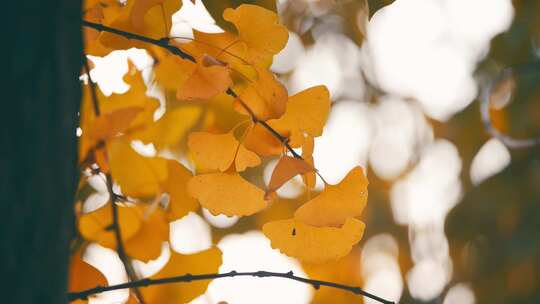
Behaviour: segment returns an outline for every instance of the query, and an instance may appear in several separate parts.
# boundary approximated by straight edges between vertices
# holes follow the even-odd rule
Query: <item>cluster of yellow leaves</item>
[[[93,55],[103,55],[115,49],[143,47],[156,59],[153,82],[166,93],[165,113],[156,121],[156,110],[160,105],[158,100],[146,95],[147,88],[140,73],[131,65],[124,80],[131,88],[125,93],[106,96],[97,88],[94,93],[89,85],[85,85],[81,113],[81,134],[79,152],[82,166],[96,169],[113,180],[123,197],[123,202],[111,201],[96,210],[78,215],[78,229],[84,239],[112,249],[118,249],[115,229],[119,228],[125,253],[131,258],[149,262],[159,256],[163,243],[169,241],[169,222],[179,219],[202,206],[215,215],[248,216],[267,208],[280,187],[297,175],[301,175],[307,192],[314,190],[317,173],[313,158],[314,138],[321,136],[330,110],[329,91],[323,85],[309,88],[292,96],[269,69],[273,56],[283,49],[288,39],[288,30],[279,23],[276,13],[254,5],[241,5],[223,10],[223,20],[230,22],[236,31],[211,34],[194,31],[194,41],[181,44],[169,39],[171,45],[192,56],[192,61],[164,51],[151,44],[145,44],[113,33],[85,30],[86,52]],[[338,185],[326,185],[322,192],[299,207],[292,218],[266,222],[262,229],[274,247],[289,255],[306,262],[320,263],[338,259],[346,255],[362,236],[365,225],[358,219],[367,201],[367,181],[361,168],[356,167]],[[92,0],[85,3],[85,19],[121,30],[155,39],[167,38],[171,25],[171,15],[180,8],[180,0],[128,0],[123,6],[114,0]],[[221,252],[216,247],[193,255],[184,255],[173,252],[168,264],[152,278],[160,278],[188,273],[205,273],[216,272],[221,263]],[[176,284],[153,286],[142,290],[148,303],[170,303],[187,302],[204,292],[209,282],[199,282],[188,285]],[[267,157],[280,157],[267,189],[260,188],[249,178],[253,169],[261,166]],[[134,139],[154,146],[158,156],[143,156],[132,147]],[[193,163],[196,175],[177,161],[159,156],[164,149]],[[302,148],[302,157],[287,156],[286,151],[292,148]],[[118,212],[118,222],[113,219],[113,208]],[[78,271],[91,272],[78,264]],[[162,204],[165,193],[169,203]]]

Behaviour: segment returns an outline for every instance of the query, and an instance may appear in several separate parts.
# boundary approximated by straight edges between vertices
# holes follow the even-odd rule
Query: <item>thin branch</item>
[[[182,58],[196,63],[195,58],[178,47],[169,44],[169,38],[167,37],[160,39],[154,39],[141,35],[109,27],[102,24],[90,22],[83,19],[83,26],[89,27],[99,31],[107,32],[121,36],[131,40],[141,41],[161,47]],[[295,158],[302,159],[302,157],[288,144],[288,138],[283,136],[264,121],[259,119],[251,109],[244,102],[240,100],[238,95],[230,88],[225,92],[232,97],[240,101],[240,103],[249,114],[251,116],[254,123],[259,123],[283,144]]]
[[[111,202],[113,223],[112,224],[112,228],[114,232],[117,245],[117,252],[126,270],[129,280],[133,281],[137,279],[129,258],[126,253],[123,244],[121,232],[118,217],[118,207],[115,203],[121,199],[113,190],[112,176],[110,174],[106,174],[106,183]],[[96,117],[101,115],[95,84],[91,78],[88,60],[85,55],[84,67],[88,76],[88,79],[90,87],[92,100]],[[139,290],[135,287],[133,291],[139,303],[144,303],[144,300]],[[98,145],[105,145],[101,141]]]
[[[225,273],[199,274],[197,275],[187,274],[179,276],[157,279],[150,279],[148,278],[121,284],[106,286],[99,286],[89,289],[77,292],[72,292],[68,294],[69,300],[72,301],[79,299],[87,299],[88,296],[99,293],[109,291],[128,288],[139,287],[144,287],[172,283],[188,283],[193,281],[210,280],[224,278],[249,276],[259,278],[268,278],[266,277],[282,278],[292,280],[310,285],[317,289],[323,286],[343,290],[357,295],[361,295],[367,297],[384,304],[398,304],[394,302],[387,300],[365,291],[358,287],[331,282],[295,276],[292,271],[284,273],[264,271],[248,272],[241,272],[232,271]]]
[[[487,88],[482,95],[480,99],[480,107],[481,117],[484,127],[489,134],[494,137],[501,141],[503,144],[509,148],[516,149],[531,148],[536,146],[540,146],[540,138],[521,139],[517,139],[505,134],[494,127],[491,120],[490,113],[490,98],[492,95],[496,83],[491,83]],[[499,81],[503,81],[509,77],[512,77],[512,69],[508,68],[503,71],[500,77]]]
[[[116,250],[121,261],[125,269],[128,276],[129,281],[133,282],[137,280],[137,276],[132,266],[131,261],[125,250],[122,237],[121,229],[119,223],[118,207],[116,203],[118,200],[117,194],[113,190],[112,176],[107,172],[106,177],[107,188],[110,196],[112,216],[113,222],[111,226],[113,230],[115,236],[116,244]],[[133,286],[132,289],[139,303],[144,303],[143,297],[140,291],[137,286]]]
[[[90,90],[95,116],[100,116],[100,113],[101,114],[97,96],[96,85],[93,81],[90,74],[90,69],[87,56],[85,54],[84,67],[88,78],[88,82],[90,86],[91,90]]]

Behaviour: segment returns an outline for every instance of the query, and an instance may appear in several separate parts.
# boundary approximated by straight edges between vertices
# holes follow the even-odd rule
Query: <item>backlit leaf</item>
[[[354,245],[362,238],[365,226],[363,222],[353,218],[349,218],[342,227],[338,228],[334,227],[316,227],[308,225],[298,220],[293,219],[273,221],[268,223],[263,226],[263,232],[271,241],[272,248],[278,249],[283,253],[306,262],[315,263],[322,263],[333,260],[336,260],[348,254]]]
[[[230,167],[233,162],[238,145],[238,142],[232,133],[219,134],[215,134],[207,132],[194,132],[189,135],[188,142],[188,146],[198,168],[200,167],[202,172],[214,170],[225,171]]]
[[[98,286],[107,286],[108,283],[104,275],[97,269],[83,260],[82,258],[82,254],[79,250],[78,252],[71,256],[70,260],[69,271],[69,285],[68,290],[71,292],[80,291],[84,290]]]
[[[169,221],[173,221],[183,217],[192,211],[196,211],[199,207],[198,202],[187,193],[187,183],[192,176],[193,176],[191,172],[181,164],[173,160],[167,160],[167,166],[168,174],[166,180],[162,182],[161,186],[163,191],[169,193],[169,205],[167,215]]]
[[[80,216],[78,224],[79,230],[81,234],[85,239],[96,242],[105,247],[116,250],[116,240],[112,226],[113,224],[112,208],[109,202],[106,205],[98,209]],[[126,241],[135,236],[141,227],[142,223],[141,219],[135,207],[133,206],[118,205],[118,221],[122,234],[123,241]]]
[[[139,205],[136,208],[142,224],[138,232],[128,240],[124,244],[127,255],[133,258],[146,262],[158,258],[160,255],[162,247],[162,243],[168,241],[169,237],[169,225],[164,211],[158,207],[150,206],[146,207]]]
[[[193,177],[188,183],[188,191],[191,196],[197,198],[202,206],[206,208],[214,215],[223,214],[230,216],[246,216],[251,215],[265,208],[267,204],[264,199],[264,191],[242,178],[238,173],[213,173],[211,174],[204,174]]]
[[[222,261],[222,256],[221,251],[216,247],[195,254],[187,255],[181,254],[171,251],[171,256],[165,267],[156,274],[151,277],[151,279],[157,279],[189,274],[198,274],[217,273]],[[205,292],[211,280],[201,280],[192,282],[174,283],[150,286],[141,289],[144,299],[149,303],[172,304],[187,303]]]
[[[290,135],[290,144],[295,147],[300,146],[304,138],[304,132],[313,138],[322,135],[323,129],[328,117],[330,109],[330,100],[328,89],[324,86],[315,86],[289,97],[285,114],[279,119],[269,121],[269,124],[281,132],[288,132]]]
[[[316,197],[300,207],[295,213],[295,219],[309,225],[320,227],[327,226],[333,226],[338,227],[345,223],[348,218],[359,216],[366,205],[368,193],[367,188],[368,182],[361,167],[354,167],[338,185],[326,185],[324,190]]]
[[[126,195],[136,197],[152,196],[159,192],[160,188],[160,183],[167,178],[167,164],[165,159],[154,157],[145,157],[137,153],[130,145],[129,141],[120,138],[112,140],[107,143],[107,149],[111,173],[114,181],[120,185],[122,192]]]
[[[309,172],[314,171],[314,168],[304,160],[288,156],[283,156],[278,162],[272,174],[267,190],[267,192],[273,192],[280,188],[282,185],[295,176],[299,174],[303,174]]]
[[[223,13],[223,18],[228,21],[234,24],[238,31],[239,36],[242,41],[248,45],[248,56],[247,60],[251,63],[264,62],[271,58],[271,56],[277,54],[280,50],[284,48],[288,38],[288,32],[286,28],[278,23],[278,18],[276,13],[256,5],[242,4],[235,9],[227,8]]]

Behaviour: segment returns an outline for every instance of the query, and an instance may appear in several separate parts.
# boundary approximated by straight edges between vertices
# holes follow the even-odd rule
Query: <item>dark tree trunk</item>
[[[81,13],[81,0],[17,0],[4,3],[2,21],[2,72],[8,80],[3,81],[0,140],[0,303],[66,303],[67,276],[70,240],[73,234],[74,219],[73,210],[73,199],[77,184],[77,164],[76,131],[81,90],[78,78],[82,62]]]

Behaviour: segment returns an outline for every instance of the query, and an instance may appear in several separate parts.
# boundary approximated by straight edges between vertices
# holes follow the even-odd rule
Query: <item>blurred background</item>
[[[279,199],[266,210],[255,216],[240,219],[212,215],[203,209],[171,224],[171,248],[164,246],[162,257],[147,264],[135,262],[142,276],[154,274],[167,261],[169,250],[192,254],[217,244],[224,254],[220,271],[293,270],[294,274],[358,286],[383,298],[401,303],[471,304],[476,303],[540,303],[540,140],[540,95],[540,1],[482,0],[279,0],[277,7],[281,20],[290,30],[288,45],[274,60],[272,69],[287,87],[290,95],[314,85],[323,84],[330,90],[333,103],[329,120],[322,136],[315,140],[314,164],[329,183],[338,183],[353,166],[363,166],[370,180],[368,205],[361,219],[368,225],[364,237],[349,255],[338,262],[322,265],[300,263],[273,250],[260,230],[261,225],[273,219],[288,218],[306,199],[300,178],[291,181],[278,191]],[[213,281],[206,293],[192,302],[201,303],[376,303],[342,291],[323,288],[316,290],[308,285],[277,279],[234,278]],[[165,98],[160,89],[151,86],[153,59],[143,50],[131,49],[127,51],[116,51],[103,58],[90,57],[95,66],[91,74],[105,94],[125,92],[129,87],[121,80],[128,67],[128,57],[142,71],[149,86],[148,94]],[[191,28],[207,32],[220,32],[218,17],[214,20],[201,1],[185,1],[181,10],[174,15],[171,37],[192,37]],[[107,274],[110,285],[126,280],[115,252],[92,244],[84,258]],[[94,303],[122,303],[128,298],[125,290],[105,294],[90,300]],[[98,203],[107,200],[106,189],[97,177],[91,184],[97,191],[87,199]],[[268,160],[260,184],[268,182],[276,160]],[[141,154],[156,154],[155,148],[134,142]],[[236,1],[218,1],[223,7],[235,6]]]

